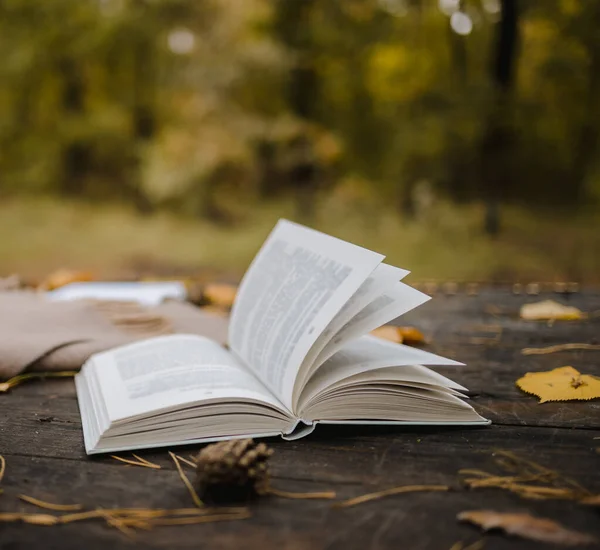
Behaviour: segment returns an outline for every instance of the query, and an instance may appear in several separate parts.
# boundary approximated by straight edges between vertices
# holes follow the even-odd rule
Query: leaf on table
[[[485,531],[493,529],[501,529],[507,534],[537,541],[571,546],[589,544],[596,542],[595,538],[589,535],[568,529],[558,523],[548,519],[535,517],[525,513],[504,513],[488,510],[478,510],[474,511],[465,511],[458,514],[457,520],[471,523],[480,527]]]
[[[397,327],[389,325],[384,325],[373,330],[370,334],[379,338],[397,343],[403,343],[403,339]]]
[[[235,299],[237,291],[237,286],[228,284],[216,283],[210,283],[204,289],[203,294],[203,298],[205,302],[216,307],[231,308]]]
[[[580,501],[582,504],[594,506],[599,506],[600,508],[600,495],[595,495],[593,496],[587,497],[583,499]]]
[[[50,274],[42,283],[39,287],[45,290],[53,290],[74,282],[88,282],[94,280],[94,276],[91,272],[87,271],[70,270],[66,269],[60,269]]]
[[[416,328],[408,326],[400,327],[389,325],[384,325],[372,331],[371,335],[390,341],[397,343],[402,343],[411,346],[421,345],[425,343],[425,338],[422,332]]]
[[[551,300],[546,300],[540,302],[525,304],[521,307],[520,314],[520,318],[527,320],[547,320],[551,321],[560,320],[579,320],[585,318],[587,315],[577,308],[572,306],[566,306],[558,302]]]
[[[527,373],[521,378],[516,381],[516,385],[524,392],[540,397],[540,403],[553,401],[588,400],[600,397],[600,379],[589,375],[582,374],[570,366],[564,366],[550,371]]]
[[[398,327],[398,330],[402,337],[404,344],[412,346],[422,345],[422,344],[426,343],[425,337],[421,331],[414,327],[409,326],[405,327]]]

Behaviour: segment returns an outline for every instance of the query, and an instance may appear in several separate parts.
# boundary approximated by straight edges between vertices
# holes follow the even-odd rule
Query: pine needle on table
[[[451,550],[481,550],[484,548],[485,542],[483,538],[469,545],[465,546],[463,542],[461,541],[454,543],[450,549]]]
[[[525,348],[520,351],[524,355],[538,355],[549,354],[563,351],[574,350],[596,350],[600,351],[600,345],[596,345],[583,343],[568,343],[539,348]]]
[[[4,393],[17,386],[27,381],[37,379],[53,378],[74,377],[77,373],[77,371],[60,371],[56,372],[34,372],[17,375],[2,383],[0,383],[0,393]]]
[[[178,459],[176,455],[169,451],[169,454],[175,463],[176,466],[181,479],[188,490],[194,502],[197,507],[203,507],[204,504],[198,495],[192,484],[189,480],[184,472]]]
[[[332,507],[337,508],[346,508],[388,496],[412,492],[426,492],[449,491],[450,487],[446,485],[411,485],[407,486],[402,486],[376,492],[367,494],[334,504]]]
[[[275,496],[292,499],[335,499],[337,494],[333,491],[317,492],[304,492],[298,493],[285,491],[269,487],[266,492]]]
[[[2,482],[2,478],[3,479],[6,467],[6,462],[5,458],[1,455],[0,456],[0,482]]]
[[[467,476],[463,481],[470,488],[495,488],[507,490],[524,498],[542,500],[556,499],[571,500],[579,500],[592,493],[577,482],[535,462],[522,458],[509,451],[495,450],[496,462],[504,471],[512,475],[499,475],[476,469],[462,469],[457,473]],[[534,485],[534,483],[551,483],[555,486]]]
[[[150,525],[155,526],[178,525],[183,525],[235,520],[251,518],[251,512],[247,511],[236,514],[217,514],[202,516],[174,518],[161,518],[150,520]]]
[[[150,462],[134,454],[132,454],[137,460],[126,459],[115,455],[110,455],[110,457],[118,461],[131,465],[149,468],[154,469],[161,469],[160,465]]]
[[[136,529],[150,530],[154,527],[172,525],[181,525],[245,519],[252,516],[246,507],[210,508],[200,508],[165,509],[142,509],[138,508],[112,509],[99,509],[60,515],[23,513],[19,512],[0,513],[0,522],[6,522],[10,523],[19,522],[44,526],[51,526],[72,523],[85,520],[102,519],[110,526],[114,527],[130,538],[134,535]]]
[[[79,511],[84,507],[80,504],[76,504],[68,505],[51,503],[25,495],[21,494],[17,497],[23,501],[39,507],[45,509],[57,511]]]
[[[173,455],[180,461],[190,466],[195,469],[197,466],[197,464],[191,460],[189,460],[179,455]]]

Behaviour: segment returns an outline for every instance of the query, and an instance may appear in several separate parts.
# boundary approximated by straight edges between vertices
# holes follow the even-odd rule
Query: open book
[[[454,361],[414,348],[364,335],[427,301],[429,297],[399,281],[409,272],[383,263],[382,255],[284,220],[278,223],[251,264],[239,288],[229,324],[229,350],[206,338],[188,335],[168,335],[139,342],[93,356],[75,377],[87,454],[212,441],[223,439],[280,435],[290,440],[310,433],[317,424],[488,424],[461,396],[466,389],[423,365],[461,365]]]

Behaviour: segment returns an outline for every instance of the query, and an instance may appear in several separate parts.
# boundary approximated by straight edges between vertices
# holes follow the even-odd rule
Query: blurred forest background
[[[240,275],[279,216],[286,216],[385,253],[391,262],[413,270],[417,279],[554,280],[600,281],[600,2],[593,0],[54,0],[0,0],[0,276],[16,271],[33,278],[58,267],[88,268],[110,278],[133,272],[176,273],[211,268]]]

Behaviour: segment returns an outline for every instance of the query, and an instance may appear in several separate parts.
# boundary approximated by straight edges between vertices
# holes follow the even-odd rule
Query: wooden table
[[[465,510],[525,511],[560,521],[568,527],[600,537],[600,510],[561,500],[531,501],[500,489],[465,490],[457,473],[462,467],[498,471],[492,454],[498,449],[508,450],[572,477],[591,490],[600,494],[600,401],[537,404],[537,398],[523,394],[514,385],[522,374],[571,364],[583,372],[600,376],[600,351],[568,351],[546,355],[522,355],[521,348],[572,342],[600,343],[600,316],[583,321],[544,323],[521,321],[517,315],[521,303],[553,297],[587,311],[600,310],[600,292],[585,292],[569,295],[514,296],[509,288],[483,290],[476,296],[439,296],[401,321],[421,328],[432,339],[428,349],[468,363],[466,367],[452,370],[451,376],[474,392],[472,402],[481,414],[493,420],[492,427],[473,429],[370,429],[321,427],[310,437],[296,442],[270,441],[276,452],[272,458],[273,486],[294,491],[336,490],[339,499],[405,484],[448,484],[456,490],[445,493],[416,493],[400,495],[346,509],[332,509],[329,501],[288,500],[272,496],[251,504],[252,519],[181,527],[163,527],[139,534],[133,542],[98,520],[52,527],[18,524],[0,524],[0,547],[4,550],[20,548],[125,549],[136,545],[158,548],[179,548],[402,549],[449,549],[457,542],[472,543],[483,537],[476,528],[456,522],[456,514]],[[73,383],[66,380],[29,383],[0,396],[0,452],[7,460],[0,511],[38,511],[35,507],[17,501],[19,492],[57,503],[82,503],[87,507],[184,507],[192,504],[165,450],[141,454],[164,467],[159,471],[122,464],[108,457],[88,458],[84,453],[80,420]],[[485,549],[533,548],[541,545],[497,533],[485,535]],[[186,457],[199,447],[179,449]]]

